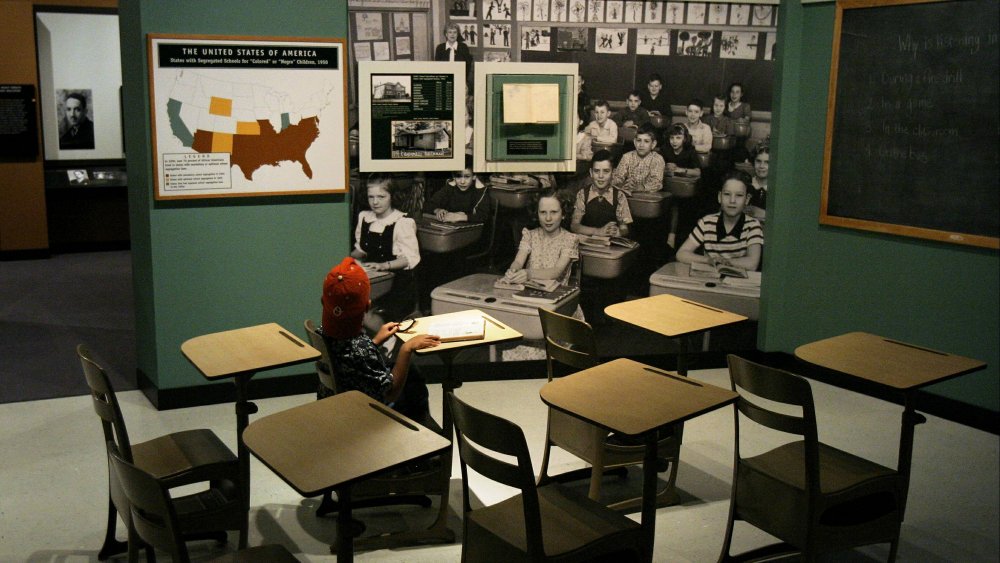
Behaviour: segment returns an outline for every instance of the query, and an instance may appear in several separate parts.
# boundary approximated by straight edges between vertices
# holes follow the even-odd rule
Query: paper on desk
[[[527,84],[505,83],[503,87],[503,123],[521,123],[544,124],[559,122],[559,89],[558,84]]]

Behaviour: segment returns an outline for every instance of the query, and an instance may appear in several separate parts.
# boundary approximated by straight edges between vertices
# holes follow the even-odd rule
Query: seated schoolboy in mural
[[[692,99],[686,107],[685,111],[687,120],[685,124],[691,136],[693,146],[698,153],[709,153],[712,147],[713,137],[712,127],[701,121],[703,110],[703,105],[700,99]]]
[[[644,123],[637,132],[634,141],[635,149],[625,154],[614,173],[614,184],[628,193],[661,191],[663,185],[663,179],[665,168],[665,160],[655,149],[657,148],[656,131],[651,123]]]
[[[626,195],[612,184],[614,173],[611,153],[606,150],[600,150],[592,158],[590,170],[590,178],[577,193],[570,226],[571,231],[578,234],[605,236],[620,236],[627,237],[632,219]]]
[[[745,213],[750,196],[749,192],[750,178],[742,171],[734,171],[726,175],[717,197],[721,211],[706,216],[699,219],[694,229],[678,250],[676,255],[677,261],[687,263],[707,263],[713,265],[732,265],[752,271],[759,267],[764,241],[761,223]]]

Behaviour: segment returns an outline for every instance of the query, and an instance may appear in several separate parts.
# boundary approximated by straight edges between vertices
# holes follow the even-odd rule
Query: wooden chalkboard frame
[[[834,215],[829,212],[831,181],[831,167],[834,141],[838,74],[840,67],[840,52],[844,11],[861,8],[901,6],[945,2],[949,0],[837,0],[836,13],[833,35],[833,50],[828,102],[820,219],[820,224],[836,226],[946,242],[1000,250],[1000,237],[948,231],[909,225]],[[996,210],[986,210],[988,214]]]

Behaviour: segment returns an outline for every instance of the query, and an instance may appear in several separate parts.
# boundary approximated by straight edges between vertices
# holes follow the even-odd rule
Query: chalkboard
[[[1000,249],[1000,177],[998,76],[998,5],[997,0],[917,1],[912,0],[878,1],[840,0],[835,22],[820,223]]]

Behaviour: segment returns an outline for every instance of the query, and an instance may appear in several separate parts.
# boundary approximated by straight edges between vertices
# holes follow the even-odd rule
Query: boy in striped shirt
[[[718,195],[720,206],[720,212],[702,217],[692,232],[677,252],[676,257],[679,262],[690,263],[707,263],[711,265],[728,265],[740,267],[750,271],[758,270],[764,241],[760,222],[744,213],[749,201],[748,187],[750,183],[749,177],[741,171],[735,171],[726,175]]]

